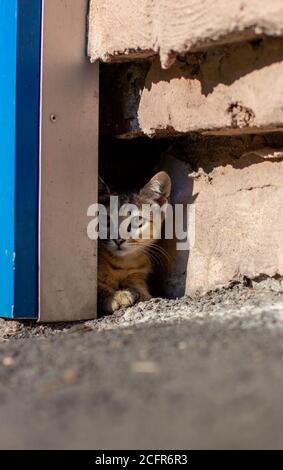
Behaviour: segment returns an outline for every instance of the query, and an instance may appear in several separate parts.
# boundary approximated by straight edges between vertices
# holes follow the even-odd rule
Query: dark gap
[[[132,63],[120,64],[101,64],[100,131],[99,173],[113,192],[118,193],[137,191],[160,169],[167,169],[173,181],[172,203],[191,203],[197,195],[193,197],[193,177],[189,177],[191,173],[207,176],[208,180],[213,182],[213,171],[218,167],[232,166],[238,169],[258,163],[262,161],[262,157],[251,151],[265,147],[278,148],[283,148],[282,132],[278,132],[262,134],[251,134],[228,136],[215,135],[207,136],[194,133],[181,136],[175,135],[150,138],[139,134],[137,115],[139,100],[139,92],[144,84],[144,78],[150,66],[150,62],[146,61]],[[174,239],[171,244],[165,241],[163,245],[165,249],[171,252],[170,273],[163,268],[157,269],[151,281],[151,291],[156,296],[174,298],[184,296],[187,279],[187,264],[189,253],[182,253],[174,251]],[[127,96],[127,107],[123,110],[123,96],[125,92]],[[243,111],[239,106],[233,105],[230,112]],[[251,45],[256,48],[261,46],[261,39]],[[113,136],[116,134],[127,138],[120,138]],[[130,83],[131,94],[127,95]],[[128,131],[134,129],[133,133]]]

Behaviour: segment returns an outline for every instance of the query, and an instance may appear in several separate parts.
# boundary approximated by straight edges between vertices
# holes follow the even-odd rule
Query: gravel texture
[[[283,374],[283,294],[235,286],[194,299],[184,298],[176,300],[155,299],[98,320],[71,324],[41,325],[34,323],[0,321],[0,412],[2,425],[0,429],[0,448],[19,449],[40,448],[94,449],[149,448],[283,448],[283,408],[282,404]]]

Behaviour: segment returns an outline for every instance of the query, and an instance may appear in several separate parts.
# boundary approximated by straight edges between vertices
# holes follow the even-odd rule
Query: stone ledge
[[[204,50],[212,46],[251,39],[264,34],[274,36],[283,35],[283,5],[281,0],[229,0],[198,0],[180,0],[176,3],[169,0],[108,0],[92,0],[90,5],[89,26],[89,44],[88,49],[91,60],[115,61],[132,60],[148,57],[159,53],[163,68],[169,67],[176,56],[191,51]]]
[[[133,137],[141,135],[172,136],[185,133],[196,132],[215,134],[236,134],[266,132],[283,128],[283,39],[268,38],[268,39],[216,49],[206,53],[191,54],[178,61],[168,70],[162,70],[158,58],[150,63],[121,64],[109,67],[105,73],[106,81],[104,85],[107,103],[103,106],[104,111],[102,132],[123,137]]]

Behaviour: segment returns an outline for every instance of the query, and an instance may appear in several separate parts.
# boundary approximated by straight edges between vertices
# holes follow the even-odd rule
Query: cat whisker
[[[156,243],[153,243],[151,246],[159,250],[165,254],[166,255],[168,255],[167,251],[161,246]]]
[[[151,257],[156,261],[157,261],[159,265],[165,269],[167,269],[169,261],[169,259],[163,256],[164,254],[159,252],[159,251],[152,249],[148,249],[148,253],[150,257]]]
[[[157,253],[161,256],[165,258],[168,263],[169,261],[170,263],[171,259],[168,253],[161,247],[157,245],[152,245],[148,248],[152,251],[155,251]]]
[[[148,254],[158,262],[158,264],[162,265],[163,267],[167,267],[169,262],[172,260],[164,248],[159,245],[155,243],[151,245],[145,247],[141,246],[138,242],[134,241],[132,244],[141,248],[143,252]]]
[[[138,245],[140,244],[136,242],[133,242],[132,244],[139,247],[142,253],[149,255],[155,263],[160,265],[160,267],[165,268],[167,268],[167,264],[164,262],[168,260],[165,260],[159,255],[163,254],[164,256],[164,253],[157,252],[159,251],[157,250],[151,250],[151,246],[146,246],[146,247]]]

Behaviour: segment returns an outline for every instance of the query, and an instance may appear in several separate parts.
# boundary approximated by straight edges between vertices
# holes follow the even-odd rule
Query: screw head
[[[49,118],[51,122],[51,123],[55,123],[57,119],[57,115],[53,113],[49,115],[51,116]]]

